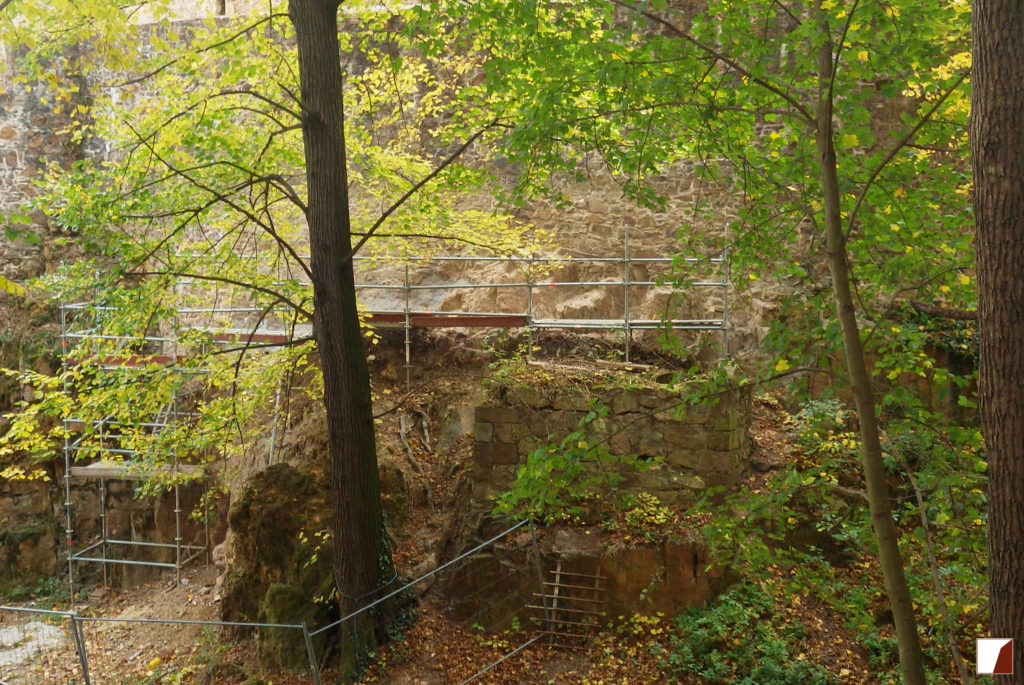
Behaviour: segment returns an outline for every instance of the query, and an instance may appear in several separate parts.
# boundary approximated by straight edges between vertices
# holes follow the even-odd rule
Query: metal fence
[[[315,629],[303,623],[263,623],[84,615],[75,611],[48,610],[32,607],[0,606],[0,685],[117,683],[128,679],[169,675],[188,666],[189,655],[161,654],[159,630],[174,631],[202,628],[225,629],[255,633],[258,641],[273,637],[278,648],[292,651],[277,658],[307,672],[311,682],[319,685],[325,663],[330,657],[326,638],[346,629],[348,623],[398,597],[407,596],[427,582],[435,586],[452,620],[486,631],[503,631],[527,615],[530,598],[540,596],[546,607],[541,561],[532,529],[525,520],[506,529],[421,576],[390,590],[385,586],[372,601],[333,622]],[[521,640],[492,663],[480,664],[476,672],[455,682],[469,683],[545,636],[524,632]],[[516,534],[524,540],[512,550],[501,543]],[[485,580],[474,584],[466,582],[469,577]],[[150,632],[143,636],[141,627],[146,626]],[[373,620],[390,620],[385,614]],[[516,555],[516,565],[508,560]]]
[[[47,610],[29,607],[0,606],[0,683],[7,685],[32,685],[114,683],[136,676],[152,675],[165,664],[162,658],[148,654],[140,647],[133,629],[139,625],[161,626],[174,630],[187,626],[246,629],[261,631],[280,630],[294,632],[297,643],[305,645],[307,652],[305,656],[315,683],[320,682],[308,626],[301,624],[284,624],[147,618],[86,616],[74,611]],[[97,651],[102,651],[103,659],[97,658]]]

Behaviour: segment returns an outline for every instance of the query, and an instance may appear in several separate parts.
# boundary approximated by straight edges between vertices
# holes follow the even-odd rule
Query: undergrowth
[[[742,685],[790,685],[794,683],[809,685],[830,685],[839,681],[821,666],[809,662],[798,647],[808,634],[798,622],[788,621],[777,615],[771,595],[750,584],[741,584],[724,594],[710,607],[690,610],[674,619],[678,630],[670,640],[666,666],[676,677],[697,676],[709,684],[736,683]]]

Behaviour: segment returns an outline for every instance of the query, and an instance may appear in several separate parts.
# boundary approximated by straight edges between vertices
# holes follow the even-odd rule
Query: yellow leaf
[[[903,188],[896,188],[893,192],[893,196],[896,197],[901,198],[905,196],[905,192]]]
[[[778,372],[783,372],[789,370],[790,366],[788,360],[784,359],[780,359],[775,366],[775,370]]]
[[[25,292],[24,287],[1,276],[0,277],[0,290],[14,295],[20,297],[24,296]]]
[[[156,657],[150,661],[147,665],[147,669],[151,671],[156,669],[162,662],[161,657]]]
[[[901,229],[899,225],[894,223],[895,224],[890,224],[890,227],[889,227],[891,231],[897,232]]]
[[[959,274],[958,278],[960,285],[969,285],[971,281],[970,277],[964,274]]]
[[[859,139],[856,134],[843,134],[840,140],[840,144],[844,147],[856,147],[859,143]]]
[[[857,57],[859,61],[864,62],[868,60],[869,54],[867,50],[861,50],[857,52]]]

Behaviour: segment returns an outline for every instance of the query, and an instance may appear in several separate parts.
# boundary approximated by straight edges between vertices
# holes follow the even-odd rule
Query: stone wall
[[[591,379],[592,383],[558,384],[554,387],[502,387],[489,402],[476,408],[474,430],[473,499],[481,503],[506,491],[524,460],[538,445],[553,442],[576,430],[597,396],[609,409],[607,415],[590,423],[587,430],[589,442],[603,441],[614,456],[637,456],[646,460],[660,458],[660,462],[644,471],[628,470],[621,488],[652,493],[668,505],[688,501],[709,486],[736,484],[747,469],[751,451],[748,433],[751,417],[751,394],[746,388],[725,393],[714,406],[685,406],[680,392],[660,387],[600,387],[600,379]]]
[[[33,184],[40,176],[48,163],[53,162],[66,166],[78,157],[78,147],[64,131],[70,120],[53,107],[53,93],[42,83],[20,83],[14,79],[14,67],[17,56],[0,45],[0,154],[0,216],[17,209],[34,197],[36,190]],[[20,237],[12,240],[0,233],[0,275],[18,283],[43,273],[48,250],[43,239],[47,225],[43,212],[33,212],[29,223],[17,222],[15,228],[30,230],[39,240]],[[0,221],[0,229],[8,227]]]
[[[6,482],[0,479],[0,592],[50,577],[59,572],[61,550],[57,540],[59,527],[55,515],[55,507],[48,484],[41,482],[12,481]]]

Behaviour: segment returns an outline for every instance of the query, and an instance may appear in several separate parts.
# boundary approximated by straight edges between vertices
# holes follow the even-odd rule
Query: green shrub
[[[799,658],[801,641],[806,639],[807,633],[800,624],[787,621],[776,614],[771,597],[751,584],[741,584],[723,595],[709,608],[691,610],[675,618],[679,630],[669,646],[667,664],[673,674],[680,677],[697,676],[709,683],[739,683],[745,685],[790,685],[797,682],[806,685],[829,685],[839,681],[822,667]]]

